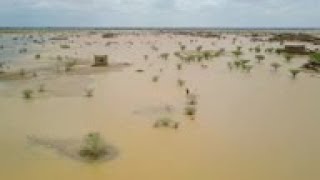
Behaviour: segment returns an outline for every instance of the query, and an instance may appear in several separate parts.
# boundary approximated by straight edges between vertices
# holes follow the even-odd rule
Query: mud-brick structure
[[[108,56],[106,55],[95,55],[94,58],[94,65],[92,66],[108,66]]]
[[[303,45],[285,45],[284,51],[287,53],[303,54],[307,53],[306,47]]]

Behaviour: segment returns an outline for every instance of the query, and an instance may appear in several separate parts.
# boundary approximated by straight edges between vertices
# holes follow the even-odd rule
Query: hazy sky
[[[0,0],[0,26],[185,26],[238,27],[320,27],[320,0]]]

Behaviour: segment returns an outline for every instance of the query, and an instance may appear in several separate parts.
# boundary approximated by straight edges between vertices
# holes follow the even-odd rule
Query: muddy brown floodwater
[[[253,68],[251,73],[244,73],[238,70],[228,70],[227,62],[236,59],[229,52],[237,46],[232,44],[232,34],[221,40],[181,36],[153,35],[147,34],[140,36],[126,35],[111,39],[119,43],[106,48],[105,43],[112,40],[102,39],[100,35],[83,35],[79,38],[74,38],[74,42],[69,50],[61,50],[57,44],[53,45],[49,43],[44,47],[40,47],[42,56],[38,63],[30,57],[25,56],[26,60],[38,65],[52,65],[50,58],[62,53],[80,57],[91,63],[94,54],[108,54],[111,62],[127,62],[133,64],[116,71],[105,71],[97,73],[50,75],[44,73],[39,75],[38,79],[29,79],[17,81],[0,81],[0,179],[21,180],[54,180],[58,179],[97,180],[126,180],[130,179],[141,180],[259,180],[320,180],[320,79],[301,72],[295,80],[291,78],[288,69],[299,66],[309,59],[304,56],[294,57],[291,63],[285,63],[283,56],[275,54],[266,54],[266,60],[259,65],[254,58],[255,53],[247,50],[261,42],[250,42],[248,38],[239,37],[242,43],[245,58],[252,60]],[[72,139],[82,137],[91,131],[98,131],[110,143],[118,149],[118,156],[113,160],[101,163],[86,163],[62,156],[53,150],[30,144],[27,137],[31,135],[43,138],[58,139]],[[171,55],[167,61],[158,58],[159,53],[166,52],[173,53],[179,49],[178,41],[184,42],[190,50],[202,44],[204,49],[213,49],[226,48],[226,54],[204,62],[209,68],[202,68],[200,63],[183,64],[182,70],[178,71],[176,65],[180,60]],[[186,101],[184,88],[177,85],[177,79],[186,80],[186,86],[199,97],[195,119],[191,120],[183,114]],[[21,92],[25,87],[36,88],[40,82],[46,82],[47,91],[45,95],[36,94],[34,99],[23,100]],[[179,129],[156,129],[152,127],[156,120],[166,116],[180,123]],[[94,86],[94,95],[90,98],[84,97],[83,87]],[[279,61],[282,65],[277,72],[271,71],[270,62]],[[159,48],[159,52],[151,51],[149,43],[154,43]],[[278,43],[266,43],[265,47],[278,47]],[[152,76],[159,76],[158,82],[152,82]],[[198,39],[197,43],[190,44],[190,39]],[[93,42],[91,46],[85,47],[84,42]],[[143,58],[144,54],[150,54],[148,61]],[[133,46],[128,45],[127,41],[133,41]],[[143,68],[141,74],[135,71]]]

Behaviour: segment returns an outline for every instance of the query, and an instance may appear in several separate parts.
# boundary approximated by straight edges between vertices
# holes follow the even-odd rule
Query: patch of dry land
[[[296,38],[294,34],[281,36],[276,32],[223,31],[217,32],[139,30],[134,31],[76,30],[1,31],[0,40],[0,160],[0,180],[54,180],[58,179],[97,180],[214,180],[320,180],[320,84],[318,51],[320,47],[316,42],[318,35],[314,31],[308,40]]]

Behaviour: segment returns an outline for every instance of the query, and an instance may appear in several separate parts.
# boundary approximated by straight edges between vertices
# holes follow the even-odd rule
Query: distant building
[[[315,40],[314,43],[314,45],[320,45],[320,40]]]
[[[308,52],[306,48],[305,45],[285,45],[285,47],[284,51],[287,53],[303,54],[309,53]]]
[[[303,45],[285,45],[285,48],[284,48],[287,53],[302,53],[306,52],[306,47]]]
[[[92,66],[108,66],[108,56],[106,55],[95,55],[94,58],[94,65]]]

